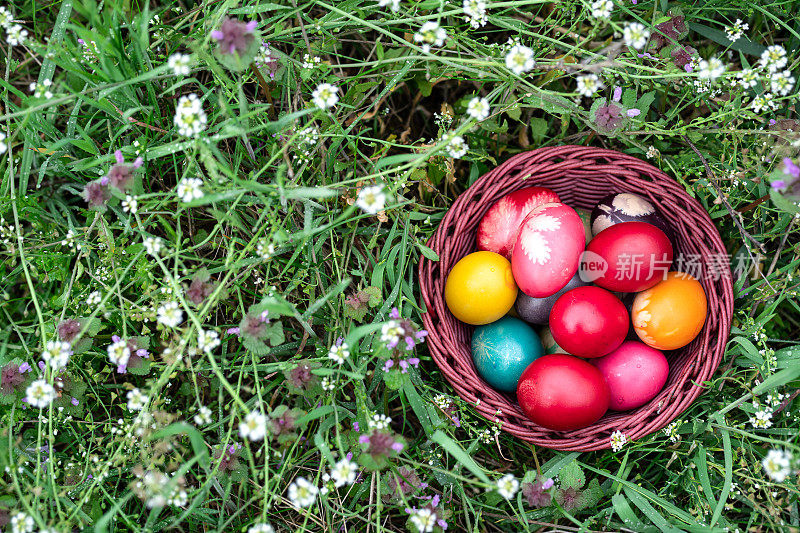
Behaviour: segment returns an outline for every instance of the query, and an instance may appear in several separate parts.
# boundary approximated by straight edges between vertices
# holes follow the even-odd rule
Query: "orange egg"
[[[451,270],[445,283],[445,302],[454,316],[463,322],[474,325],[488,324],[501,318],[511,309],[515,301],[518,289],[513,277],[510,262],[499,254],[487,251],[480,251],[465,256]]]
[[[700,332],[707,316],[707,301],[705,293],[700,283],[690,275],[678,272],[670,272],[665,279],[651,288],[637,294],[632,307],[631,316],[634,328],[639,337],[645,344],[660,350],[672,350],[688,345]]]

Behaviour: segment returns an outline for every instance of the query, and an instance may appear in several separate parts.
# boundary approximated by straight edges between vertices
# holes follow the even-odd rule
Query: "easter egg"
[[[578,270],[579,258],[585,247],[585,235],[581,219],[573,209],[561,203],[548,203],[538,207],[529,213],[522,223],[514,248],[515,252],[511,260],[513,275],[520,289],[529,296],[539,298],[550,296],[565,286]]]
[[[537,359],[525,370],[520,378],[517,393],[518,402],[525,415],[535,423],[546,428],[558,431],[568,431],[580,429],[590,425],[599,420],[608,409],[610,396],[609,389],[600,371],[588,362],[568,354],[550,354]]]
[[[490,385],[496,389],[506,392],[515,392],[520,375],[534,360],[543,355],[542,345],[535,331],[523,321],[512,317],[504,317],[497,321],[486,325],[476,327],[473,333],[471,346],[473,362],[479,375]]]
[[[597,261],[605,266],[589,279],[599,286],[612,291],[625,292],[637,292],[650,288],[664,278],[673,260],[673,247],[665,233],[654,225],[642,222],[623,222],[609,227],[602,231],[591,240],[582,259],[581,271],[590,270],[583,265],[588,261]]]
[[[549,327],[546,326],[540,329],[539,334],[544,350],[544,354],[561,353],[568,353],[563,348],[558,345],[552,335],[552,333]]]
[[[690,275],[678,272],[669,272],[666,278],[653,287],[638,294],[634,300],[631,313],[632,322],[637,335],[645,344],[660,350],[674,350],[689,344],[701,331],[705,322],[707,311],[707,299],[701,284]]]
[[[591,225],[593,234],[597,235],[607,228],[618,223],[635,221],[649,223],[661,229],[668,237],[671,233],[668,223],[657,211],[651,202],[644,197],[631,193],[616,193],[604,197],[591,212]]]
[[[445,284],[445,300],[450,311],[455,317],[463,322],[474,325],[488,324],[504,316],[512,307],[518,291],[512,273],[511,265],[508,260],[495,252],[481,251],[464,256],[451,270]]]
[[[510,193],[502,198],[489,208],[479,224],[477,232],[477,244],[479,250],[492,251],[510,259],[520,226],[526,215],[535,208],[545,203],[560,202],[558,195],[549,189],[541,187],[529,187]]]
[[[547,324],[549,320],[550,311],[558,298],[563,294],[568,291],[578,287],[588,285],[588,283],[582,280],[577,272],[566,285],[552,295],[542,298],[534,298],[519,290],[514,307],[520,318],[530,323],[537,324]]]
[[[580,357],[591,358],[606,355],[621,345],[627,335],[629,317],[624,305],[618,298],[608,291],[598,287],[588,286],[569,290],[557,300],[550,313],[549,325],[555,342],[569,353]]]
[[[642,406],[656,396],[666,383],[669,371],[669,366],[663,353],[638,341],[625,341],[620,347],[603,357],[591,360],[592,364],[600,370],[609,388],[610,394],[610,403],[609,408],[616,411],[622,411],[636,408]]]

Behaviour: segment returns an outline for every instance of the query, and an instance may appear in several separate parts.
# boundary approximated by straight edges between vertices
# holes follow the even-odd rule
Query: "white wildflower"
[[[698,64],[698,69],[697,74],[700,79],[712,81],[717,79],[725,73],[726,68],[723,62],[718,57],[713,57],[706,60],[700,60]]]
[[[322,109],[326,109],[334,107],[339,102],[338,89],[336,86],[328,83],[320,83],[312,94],[312,101],[317,108]]]
[[[430,508],[422,508],[412,512],[410,520],[419,533],[431,533],[436,525],[437,516]]]
[[[449,156],[455,159],[458,159],[464,156],[468,151],[469,147],[461,135],[448,134],[443,138],[447,143],[446,149]]]
[[[444,28],[441,27],[438,22],[432,21],[427,21],[422,25],[417,33],[415,33],[413,37],[415,42],[420,43],[422,50],[426,53],[430,52],[431,47],[441,47],[447,38],[447,34]]]
[[[70,343],[62,341],[48,341],[41,355],[42,360],[55,370],[63,368],[67,365],[69,359],[73,352],[71,348]]]
[[[176,328],[179,324],[183,322],[183,312],[176,301],[170,301],[161,305],[157,310],[157,321],[167,327],[172,328]]]
[[[248,528],[247,533],[275,533],[274,528],[270,524],[266,523],[258,523]]]
[[[614,431],[610,437],[610,441],[613,452],[619,452],[625,445],[628,441],[626,435],[620,431]]]
[[[507,500],[512,499],[516,494],[519,488],[519,482],[512,474],[508,474],[497,480],[497,490],[500,495]]]
[[[592,17],[596,19],[606,19],[610,18],[614,5],[612,0],[595,0],[591,5],[592,13]]]
[[[505,57],[505,63],[507,68],[517,75],[520,75],[533,69],[536,63],[534,57],[533,50],[530,48],[516,43],[508,52]]]
[[[332,345],[329,350],[328,355],[329,359],[333,360],[337,365],[342,365],[346,359],[350,356],[349,347],[346,343],[343,342],[339,345]]]
[[[21,25],[15,24],[10,26],[6,27],[6,33],[7,31],[6,40],[7,44],[12,47],[23,44],[27,38],[28,34],[27,30],[23,29]]]
[[[143,243],[145,250],[148,255],[154,256],[158,256],[162,249],[163,242],[161,238],[149,236],[144,239]]]
[[[356,205],[366,212],[371,214],[375,214],[384,209],[387,198],[382,185],[372,185],[374,186],[365,187],[360,190],[356,201]]]
[[[645,47],[650,36],[650,32],[643,24],[636,22],[627,24],[623,31],[623,37],[625,44],[638,50]]]
[[[791,71],[787,70],[780,72],[775,72],[770,75],[771,92],[784,96],[789,94],[793,90],[795,83],[795,79],[792,75]]]
[[[34,380],[28,387],[27,386],[25,399],[29,405],[39,408],[45,408],[49,406],[51,402],[55,399],[57,395],[54,387],[42,379]]]
[[[487,22],[487,2],[483,0],[463,0],[463,8],[465,16],[465,20],[470,23],[471,27],[476,29],[485,26]]]
[[[128,212],[132,214],[136,213],[138,209],[138,202],[136,197],[130,195],[126,195],[126,199],[122,201],[122,207],[124,212]]]
[[[239,433],[242,438],[247,438],[252,441],[259,441],[265,438],[267,427],[267,418],[260,409],[249,412],[239,426]]]
[[[11,530],[12,533],[29,533],[35,530],[35,522],[32,517],[23,512],[18,512],[12,516],[10,520]]]
[[[108,346],[107,350],[109,359],[111,363],[117,366],[126,366],[130,358],[131,352],[126,341],[122,340],[119,340]]]
[[[190,74],[191,70],[191,58],[189,55],[178,53],[174,53],[168,59],[168,66],[173,72],[175,76],[185,76]]]
[[[211,409],[205,406],[200,406],[197,413],[193,419],[196,425],[201,426],[210,424],[212,419],[212,413]]]
[[[771,45],[761,54],[759,61],[760,66],[771,72],[775,72],[785,67],[788,61],[786,49],[779,45]]]
[[[792,455],[788,452],[776,449],[771,449],[767,454],[762,461],[763,468],[769,477],[774,481],[780,483],[784,481],[791,473],[791,469]]]
[[[311,506],[315,502],[319,489],[303,477],[298,477],[290,485],[288,489],[288,497],[293,506],[300,508],[306,508]]]
[[[577,76],[577,89],[578,93],[586,97],[593,97],[599,90],[603,88],[603,84],[600,79],[596,74],[588,74],[588,75]]]
[[[188,203],[194,200],[202,198],[204,196],[203,185],[203,180],[199,178],[182,178],[178,184],[176,189],[176,193],[181,200],[185,203]]]
[[[202,107],[202,103],[195,93],[185,96],[181,96],[178,101],[174,122],[178,129],[179,134],[189,137],[193,137],[197,135],[206,128],[207,122],[207,116]]]
[[[148,403],[149,399],[139,388],[135,388],[127,392],[127,406],[129,410],[134,411],[139,411],[143,409]]]
[[[737,41],[743,36],[744,32],[749,29],[749,24],[737,18],[733,25],[726,27],[725,31],[727,37],[732,43]]]
[[[210,353],[221,344],[218,333],[213,330],[201,330],[198,331],[197,344],[198,349],[208,353]]]
[[[486,98],[478,97],[474,97],[469,102],[467,106],[467,114],[477,121],[482,121],[489,117],[490,109],[490,104]]]
[[[358,472],[358,465],[352,461],[346,458],[343,458],[334,465],[330,472],[330,476],[336,487],[341,487],[345,485],[350,485],[354,483]]]

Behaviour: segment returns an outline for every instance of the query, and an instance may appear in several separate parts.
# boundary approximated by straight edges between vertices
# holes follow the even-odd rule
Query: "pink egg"
[[[558,195],[549,189],[541,187],[529,187],[508,194],[495,203],[486,213],[478,226],[477,235],[478,250],[492,251],[510,259],[518,232],[525,216],[538,206],[547,203],[560,202]]]
[[[656,396],[660,392],[667,380],[669,369],[667,361],[662,352],[637,341],[625,341],[620,347],[603,357],[589,361],[598,368],[603,375],[609,387],[611,394],[610,409],[617,411],[623,411],[637,408],[645,404]]]
[[[549,203],[537,207],[525,217],[516,240],[511,261],[513,275],[520,289],[529,296],[539,298],[550,296],[565,286],[577,271],[581,254],[585,246],[585,235],[583,222],[575,210],[562,203]]]

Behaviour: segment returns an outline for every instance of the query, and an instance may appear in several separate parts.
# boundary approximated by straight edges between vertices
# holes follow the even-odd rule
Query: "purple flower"
[[[613,97],[614,102],[619,102],[621,98],[622,92],[622,88],[618,86],[614,88]]]
[[[363,444],[371,442],[370,441],[370,439],[369,435],[361,435],[359,438],[359,443]]]
[[[400,360],[399,363],[399,365],[401,369],[401,373],[407,373],[408,369],[408,362],[405,360]]]
[[[240,333],[240,328],[238,327],[233,327],[226,330],[227,335],[228,334],[232,334],[239,335]]]
[[[19,367],[19,373],[24,373],[32,370],[29,364],[30,363],[24,362]]]
[[[630,117],[632,118],[637,116],[642,112],[638,109],[628,109],[626,113],[628,117]]]
[[[245,53],[255,38],[254,31],[257,25],[257,21],[250,21],[245,23],[233,18],[226,17],[219,29],[211,32],[210,36],[219,42],[220,50],[223,54],[232,54],[237,53],[241,56]]]
[[[395,451],[399,453],[403,450],[404,446],[402,443],[398,442],[394,442],[391,446],[391,448]]]
[[[623,119],[622,110],[620,106],[613,104],[607,104],[599,107],[596,111],[596,118],[595,118],[597,125],[605,130],[612,131],[616,129],[622,125]]]
[[[542,482],[542,488],[546,490],[554,486],[554,481],[552,478],[548,478],[543,484]]]
[[[431,503],[432,507],[437,507],[440,501],[440,496],[441,495],[437,494],[432,498]]]
[[[414,366],[414,367],[418,367],[420,361],[419,358],[415,357],[412,357],[407,359],[408,363]]]
[[[85,201],[89,204],[89,208],[96,208],[105,206],[111,196],[110,192],[107,185],[102,183],[102,180],[96,180],[87,184],[85,187],[82,195]]]
[[[22,367],[13,363],[9,363],[3,367],[0,373],[0,391],[4,394],[12,394],[25,382],[25,378],[23,374]],[[27,365],[27,363],[23,363],[23,365]]]
[[[78,406],[79,404],[79,402],[77,398],[73,397],[71,400],[72,405],[74,406]]]
[[[389,315],[391,319],[399,319],[400,317],[399,311],[397,307],[393,307]]]
[[[796,165],[790,158],[787,157],[783,159],[784,169],[783,171],[785,174],[793,176],[795,178],[800,178],[800,166]]]
[[[360,431],[359,423],[356,421],[354,421],[352,426],[355,431]]]
[[[111,185],[123,191],[127,189],[131,184],[133,176],[133,172],[141,166],[143,162],[141,157],[137,158],[132,165],[126,165],[124,158],[120,150],[114,152],[117,163],[110,168],[108,175],[100,180],[103,185]]]
[[[772,126],[776,124],[778,122],[774,119],[770,119],[769,121],[769,125]]]
[[[59,323],[57,327],[57,332],[60,340],[67,342],[72,342],[80,332],[82,328],[81,320],[73,319],[66,319]]]
[[[135,355],[142,358],[149,358],[149,354],[148,350],[141,348],[136,350]]]
[[[352,452],[348,452],[346,455],[346,459],[349,461],[352,460],[353,456],[353,454]]]
[[[391,358],[384,363],[384,364],[383,368],[384,372],[388,372],[394,364],[394,362]]]
[[[776,190],[780,190],[785,188],[787,183],[783,180],[778,179],[780,180],[775,180],[771,182],[771,188]]]

